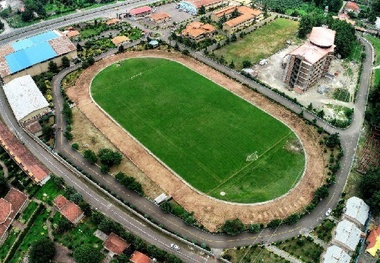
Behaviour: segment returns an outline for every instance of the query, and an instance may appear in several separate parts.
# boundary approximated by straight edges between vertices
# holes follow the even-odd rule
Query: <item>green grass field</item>
[[[302,174],[305,162],[303,153],[292,150],[299,142],[294,133],[286,126],[269,115],[202,76],[178,63],[163,59],[147,58],[125,60],[118,65],[111,65],[99,73],[92,82],[92,95],[96,102],[108,112],[113,118],[159,158],[194,187],[216,198],[237,202],[258,202],[270,200],[286,193],[293,187]],[[219,194],[225,192],[225,197]]]
[[[229,63],[233,60],[237,69],[241,69],[243,60],[247,60],[254,64],[258,63],[262,59],[267,58],[286,47],[286,42],[289,40],[296,40],[296,34],[297,36],[299,22],[281,18],[280,18],[250,33],[237,41],[222,47],[214,52],[218,56],[224,55],[225,60]]]

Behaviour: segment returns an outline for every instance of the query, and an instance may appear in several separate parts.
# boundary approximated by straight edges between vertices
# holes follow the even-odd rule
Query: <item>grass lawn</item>
[[[25,253],[30,247],[30,246],[33,242],[45,237],[48,235],[46,223],[46,221],[48,217],[50,212],[46,209],[43,209],[40,215],[38,216],[21,243],[16,252],[13,256],[11,260],[9,260],[9,263],[17,263],[22,262],[22,259]]]
[[[125,60],[118,65],[111,65],[97,75],[92,84],[92,94],[95,100],[120,124],[164,162],[194,187],[216,198],[238,202],[258,202],[270,200],[284,194],[295,185],[302,174],[305,162],[303,153],[290,150],[299,142],[295,135],[289,128],[266,113],[198,74],[178,63],[163,59],[147,58]],[[220,195],[221,191],[226,192],[225,196]]]
[[[374,72],[373,86],[378,86],[380,83],[380,69],[375,69]]]
[[[298,22],[286,19],[280,18],[256,30],[240,39],[236,42],[227,45],[214,52],[217,56],[223,55],[225,59],[229,63],[233,60],[237,69],[241,69],[243,60],[248,60],[253,64],[257,63],[262,59],[266,58],[286,47],[286,40],[295,40],[298,30]]]
[[[313,242],[311,238],[307,238],[302,236],[301,237],[293,239],[288,240],[283,242],[279,242],[276,246],[281,249],[285,251],[299,259],[303,262],[308,263],[313,263],[318,262],[320,261],[320,257],[323,251],[323,248],[319,245]]]
[[[230,249],[224,254],[231,256],[230,262],[255,262],[276,263],[285,263],[290,262],[269,251],[265,248],[264,248],[257,246],[252,246],[254,247],[247,248],[243,248],[238,250],[236,249]]]
[[[375,50],[375,59],[374,66],[379,66],[380,64],[380,38],[379,38],[369,35],[368,34],[365,38],[372,44]]]
[[[35,195],[35,199],[36,198],[43,201],[48,203],[48,204],[52,205],[52,202],[55,198],[57,196],[64,193],[64,190],[60,188],[57,187],[53,181],[54,180],[50,180],[44,185],[43,185]]]
[[[3,262],[4,259],[11,247],[15,241],[19,233],[19,231],[14,231],[16,230],[12,229],[9,234],[5,241],[4,242],[1,246],[0,249],[0,262]]]
[[[332,237],[332,230],[335,226],[336,225],[333,221],[329,219],[325,219],[320,225],[315,228],[313,232],[315,236],[316,236],[323,241],[327,243],[331,241]]]
[[[56,241],[56,242],[61,243],[70,249],[74,249],[74,248],[83,244],[88,244],[100,250],[102,247],[102,240],[101,240],[92,234],[97,230],[96,224],[95,226],[91,221],[92,218],[86,217],[83,221],[74,228],[62,234],[53,233]],[[57,223],[59,219],[62,215],[57,212],[54,216],[52,221],[53,225]]]
[[[36,202],[32,201],[31,201],[25,209],[22,214],[21,219],[24,223],[28,221],[28,220],[36,209],[38,205]]]

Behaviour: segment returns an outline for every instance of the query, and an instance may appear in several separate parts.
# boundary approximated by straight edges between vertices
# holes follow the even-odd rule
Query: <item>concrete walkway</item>
[[[4,172],[4,177],[7,178],[8,176],[8,170],[6,165],[1,161],[0,160],[0,165],[2,168]]]
[[[315,236],[311,234],[309,234],[305,235],[312,238],[314,243],[318,244],[324,248],[325,249],[327,249],[328,245],[329,244],[327,244],[322,240]]]
[[[270,251],[283,258],[293,263],[303,263],[303,262],[294,257],[285,251],[278,248],[274,246],[270,245],[266,245],[266,248]]]

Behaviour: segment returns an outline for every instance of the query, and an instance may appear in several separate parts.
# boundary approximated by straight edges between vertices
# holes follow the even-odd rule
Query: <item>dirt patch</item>
[[[323,152],[318,142],[322,138],[311,125],[307,125],[297,115],[270,101],[261,95],[243,86],[220,73],[189,57],[174,53],[155,51],[146,51],[144,52],[130,52],[109,57],[95,64],[83,72],[73,88],[68,89],[67,94],[75,102],[77,106],[111,142],[150,178],[155,182],[188,211],[194,211],[195,218],[209,230],[214,231],[228,219],[239,218],[245,223],[265,223],[277,218],[284,218],[301,210],[309,204],[313,197],[313,192],[323,184],[325,178]],[[126,131],[116,123],[94,103],[89,95],[89,85],[97,73],[105,67],[118,61],[135,57],[156,57],[172,59],[181,63],[212,80],[269,113],[273,116],[284,122],[295,131],[302,141],[303,148],[307,155],[306,171],[301,181],[287,194],[274,200],[265,203],[251,204],[233,204],[214,199],[200,193],[191,187],[168,169],[153,156],[137,141]]]
[[[360,65],[353,62],[345,62],[344,60],[336,59],[332,60],[329,72],[333,77],[329,78],[323,77],[317,83],[302,94],[298,94],[288,88],[283,81],[284,77],[284,70],[282,66],[283,60],[286,55],[298,47],[295,45],[291,45],[266,59],[268,64],[262,66],[258,65],[254,65],[254,69],[258,74],[258,79],[273,88],[277,89],[292,98],[296,98],[298,102],[307,107],[311,102],[314,109],[324,110],[327,116],[334,118],[341,119],[336,113],[333,106],[343,106],[349,108],[354,108],[354,97]],[[349,95],[348,103],[334,99],[333,93],[338,89],[344,89]]]
[[[90,149],[96,152],[103,148],[108,148],[114,151],[118,149],[92,124],[92,123],[78,108],[74,107],[73,110],[73,117],[74,123],[72,131],[74,138],[73,142],[77,142],[79,145],[79,150],[82,154],[85,150]],[[141,183],[145,194],[148,198],[153,199],[155,198],[164,191],[154,182],[148,177],[137,167],[133,164],[125,154],[122,154],[123,156],[121,164],[115,167],[111,167],[110,174],[115,174],[121,171],[129,176],[133,176],[137,181]]]

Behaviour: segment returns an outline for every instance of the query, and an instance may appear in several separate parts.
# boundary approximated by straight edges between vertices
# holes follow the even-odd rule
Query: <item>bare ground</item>
[[[319,144],[320,136],[312,126],[307,125],[299,117],[255,92],[243,86],[220,73],[189,57],[174,53],[155,51],[145,51],[143,52],[129,52],[109,57],[95,64],[83,72],[74,86],[67,91],[68,96],[74,101],[79,109],[108,139],[151,179],[155,182],[188,211],[194,211],[195,218],[209,230],[214,231],[224,223],[226,219],[240,218],[243,223],[265,223],[277,218],[284,218],[301,210],[309,204],[313,197],[313,192],[322,185],[325,178],[323,151]],[[214,199],[200,193],[190,187],[177,176],[167,169],[127,132],[103,112],[92,100],[89,93],[89,85],[97,73],[105,67],[118,61],[134,57],[158,57],[171,59],[181,63],[212,80],[227,89],[233,92],[286,123],[300,138],[307,156],[307,161],[305,175],[294,189],[285,195],[269,202],[254,204],[233,204]]]
[[[73,110],[73,115],[74,123],[72,133],[74,136],[74,141],[79,144],[79,151],[83,153],[85,150],[90,149],[96,152],[103,148],[108,148],[114,151],[118,149],[91,123],[91,122],[78,108],[74,107]],[[145,194],[148,198],[153,199],[164,191],[154,182],[148,177],[138,168],[123,154],[123,156],[121,164],[115,167],[112,167],[110,173],[115,174],[121,171],[129,176],[133,176],[136,180],[142,184]]]

